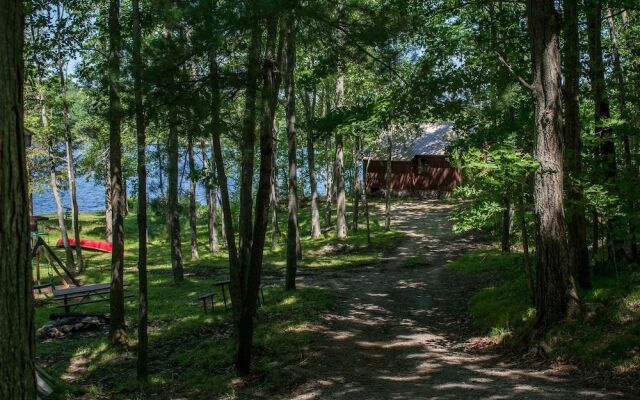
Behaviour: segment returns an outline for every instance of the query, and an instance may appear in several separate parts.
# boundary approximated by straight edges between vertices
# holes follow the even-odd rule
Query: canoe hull
[[[84,249],[110,253],[112,252],[112,243],[104,241],[97,240],[81,239],[80,242],[80,246]],[[69,242],[70,246],[75,247],[75,239],[69,237]],[[57,247],[64,247],[63,239],[59,239],[57,243]]]

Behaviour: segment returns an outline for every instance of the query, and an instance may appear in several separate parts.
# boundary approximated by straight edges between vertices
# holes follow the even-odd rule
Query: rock
[[[92,315],[93,316],[73,315],[74,316],[59,318],[54,320],[46,324],[37,330],[36,337],[41,340],[43,339],[58,338],[74,334],[88,332],[93,332],[98,331],[107,325],[108,318]]]

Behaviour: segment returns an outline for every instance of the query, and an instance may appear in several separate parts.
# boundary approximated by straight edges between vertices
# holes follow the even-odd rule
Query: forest
[[[631,0],[0,0],[0,399],[551,399],[636,398],[640,386],[640,1]]]

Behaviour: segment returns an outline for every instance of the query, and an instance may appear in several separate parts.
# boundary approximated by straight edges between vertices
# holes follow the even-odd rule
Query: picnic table
[[[229,293],[229,300],[231,300],[230,285],[230,280],[226,280],[222,281],[219,281],[213,284],[214,287],[219,287],[221,291],[222,296],[225,309],[225,312],[228,308],[225,287],[226,286]],[[262,306],[264,303],[264,295],[263,288],[266,286],[272,285],[274,282],[267,280],[260,282],[258,300],[258,306]]]
[[[51,301],[60,301],[64,303],[57,307],[63,307],[66,313],[71,312],[71,309],[81,305],[109,301],[111,283],[101,283],[97,284],[86,285],[64,289],[57,289],[53,290],[53,296]],[[122,284],[125,288],[130,284],[126,281]],[[131,295],[125,295],[125,298],[133,297],[132,293]],[[69,301],[77,299],[77,301]]]

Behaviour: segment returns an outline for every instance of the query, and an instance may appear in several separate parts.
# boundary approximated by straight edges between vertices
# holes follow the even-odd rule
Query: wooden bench
[[[214,309],[214,300],[215,294],[213,293],[208,293],[198,297],[198,300],[202,303],[203,307],[204,313],[207,314],[207,301],[210,300],[211,304],[211,308],[212,312]]]
[[[52,302],[62,302],[63,304],[56,306],[60,308],[64,308],[65,313],[70,313],[72,309],[74,309],[81,305],[103,302],[108,302],[110,299],[110,283],[97,284],[87,285],[57,290],[53,290],[53,295]],[[133,297],[133,294],[126,294],[126,288],[125,290],[125,298],[129,298]],[[123,286],[125,289],[129,284],[128,282],[124,282]],[[69,302],[75,299],[78,299],[78,301]],[[95,297],[98,299],[91,299]]]

